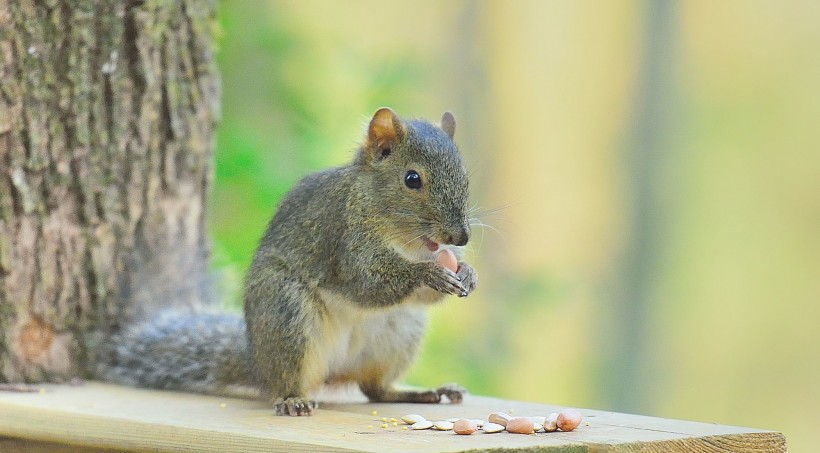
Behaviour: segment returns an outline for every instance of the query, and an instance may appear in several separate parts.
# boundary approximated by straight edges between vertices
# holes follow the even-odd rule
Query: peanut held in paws
[[[458,263],[457,259],[452,251],[448,249],[442,249],[436,256],[436,262],[440,265],[454,272],[458,272]]]

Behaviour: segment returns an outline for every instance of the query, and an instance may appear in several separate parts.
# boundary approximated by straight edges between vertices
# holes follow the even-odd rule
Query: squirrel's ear
[[[404,135],[404,130],[400,120],[392,109],[384,107],[376,111],[369,124],[368,131],[368,142],[370,148],[378,150],[390,150],[392,142]]]
[[[442,117],[441,122],[441,127],[449,136],[452,139],[454,136],[456,124],[455,118],[451,112],[445,112]]]

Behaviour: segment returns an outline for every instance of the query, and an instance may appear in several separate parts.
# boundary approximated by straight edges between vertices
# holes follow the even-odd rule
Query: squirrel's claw
[[[443,293],[455,295],[460,295],[466,292],[466,288],[462,284],[461,280],[456,273],[437,264],[431,263],[433,267],[428,277],[426,284],[435,290]]]
[[[477,284],[478,276],[476,270],[466,263],[459,263],[457,275],[465,291],[458,296],[465,297],[472,293]]]
[[[439,403],[441,399],[441,394],[434,390],[430,390],[432,391],[420,392],[414,396],[414,401],[420,403]]]
[[[278,398],[274,403],[274,408],[276,415],[307,416],[312,415],[314,410],[318,407],[318,403],[316,401],[298,397],[291,397],[287,398]]]

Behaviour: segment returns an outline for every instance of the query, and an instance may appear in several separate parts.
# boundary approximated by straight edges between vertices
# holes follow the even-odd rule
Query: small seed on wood
[[[456,434],[467,435],[475,433],[478,429],[477,426],[473,420],[464,419],[460,419],[454,423],[453,430]]]
[[[559,429],[563,431],[571,431],[579,426],[583,418],[582,414],[578,410],[569,408],[564,410],[558,415],[556,423]]]
[[[506,426],[506,430],[511,433],[524,434],[532,434],[534,431],[534,424],[529,418],[523,417],[515,417],[508,421]]]

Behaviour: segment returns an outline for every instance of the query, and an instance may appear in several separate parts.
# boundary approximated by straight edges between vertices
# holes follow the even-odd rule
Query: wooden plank
[[[468,395],[462,405],[367,404],[358,393],[320,395],[321,409],[314,417],[275,417],[267,404],[256,401],[137,389],[93,382],[77,387],[46,385],[42,393],[0,392],[0,436],[40,442],[48,442],[105,449],[182,452],[231,451],[303,452],[314,451],[352,452],[453,452],[500,449],[552,452],[644,452],[677,451],[715,452],[785,452],[785,438],[778,432],[704,423],[682,421],[582,409],[589,426],[583,425],[573,432],[541,433],[529,436],[504,433],[458,436],[450,432],[410,431],[397,427],[381,428],[381,417],[397,418],[409,413],[418,413],[432,420],[459,417],[484,419],[495,410],[512,411],[514,415],[546,415],[561,408],[555,406],[511,401]]]
[[[102,449],[85,446],[70,445],[47,442],[42,442],[23,439],[4,438],[0,436],[0,453],[40,453],[44,452],[55,453],[115,453],[120,452],[123,450]]]

